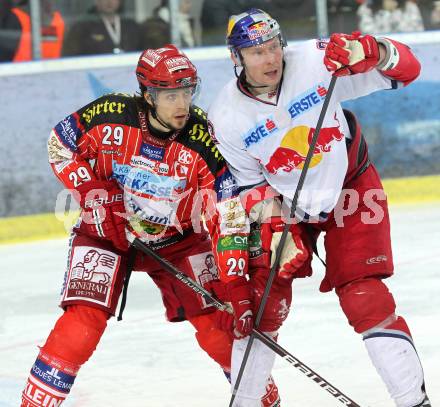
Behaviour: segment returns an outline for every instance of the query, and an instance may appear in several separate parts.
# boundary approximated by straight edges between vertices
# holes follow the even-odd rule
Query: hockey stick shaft
[[[336,82],[337,76],[332,76],[329,86],[318,120],[314,134],[310,143],[309,148],[299,179],[292,202],[290,213],[290,219],[295,216],[298,199],[302,189],[305,179],[315,148],[319,135],[328,107]],[[269,293],[278,268],[281,256],[290,227],[290,222],[286,222],[276,252],[275,260],[272,266],[264,292],[262,296],[255,320],[255,327],[258,328],[264,311]],[[233,407],[233,403],[241,381],[249,356],[255,335],[252,333],[249,338],[233,390],[230,402],[228,407]]]
[[[185,274],[179,270],[170,262],[162,257],[158,254],[146,244],[139,239],[135,238],[132,243],[133,246],[144,253],[153,258],[163,266],[165,270],[172,274],[181,282],[201,296],[220,311],[225,311],[231,313],[233,312],[231,306],[224,304],[218,300],[207,290]]]
[[[349,398],[314,371],[291,354],[271,338],[265,334],[253,328],[253,332],[254,336],[281,357],[314,381],[321,387],[328,391],[333,396],[348,406],[359,407],[356,403]],[[153,258],[164,267],[164,269],[175,276],[181,282],[201,296],[208,302],[220,310],[232,313],[232,309],[228,304],[224,304],[216,299],[212,294],[185,274],[179,270],[170,262],[159,255],[146,244],[138,239],[134,239],[132,245],[137,249]]]
[[[252,334],[259,340],[281,357],[300,371],[309,378],[319,385],[319,386],[327,391],[340,402],[347,406],[356,407],[360,407],[360,405],[355,402],[313,370],[287,351],[271,338],[265,334],[253,328]]]

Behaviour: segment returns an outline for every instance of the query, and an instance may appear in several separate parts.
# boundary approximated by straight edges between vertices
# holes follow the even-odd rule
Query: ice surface
[[[128,300],[123,322],[111,320],[96,352],[80,372],[66,407],[122,406],[127,407],[223,407],[229,404],[229,387],[220,369],[196,345],[192,327],[187,323],[172,324],[165,321],[163,308],[158,291],[145,274],[135,273],[130,283]],[[66,262],[67,239],[24,244],[0,246],[0,407],[17,407],[25,379],[41,345],[61,312],[57,305]],[[320,294],[318,288],[323,270],[317,261],[313,278],[295,281],[294,306],[288,319],[280,334],[280,343],[295,356],[362,406],[380,407],[393,405],[381,381],[370,363],[361,339],[347,324],[334,293]],[[396,299],[399,313],[405,317],[410,326],[424,368],[427,387],[433,406],[440,405],[440,351],[439,347],[440,327],[440,252],[440,206],[436,205],[391,207],[392,227],[396,275],[387,282]],[[273,372],[280,389],[284,407],[305,406],[339,406],[343,405],[288,363],[278,358]]]

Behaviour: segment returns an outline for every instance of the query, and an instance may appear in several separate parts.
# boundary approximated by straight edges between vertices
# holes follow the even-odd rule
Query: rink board
[[[66,236],[77,219],[78,211],[73,211],[69,213],[51,213],[4,218],[0,220],[0,244],[15,243],[37,240],[49,239]],[[387,194],[388,202],[392,205],[403,205],[440,203],[440,176],[425,176],[423,177],[418,177],[391,179],[383,180],[384,187]]]
[[[53,212],[57,195],[61,189],[61,185],[53,175],[47,162],[46,142],[51,128],[65,116],[102,94],[115,91],[132,94],[138,90],[134,70],[138,54],[125,54],[116,56],[82,57],[57,60],[16,64],[0,64],[0,87],[3,100],[7,101],[0,110],[0,131],[2,135],[0,169],[0,217],[6,217]],[[436,59],[440,52],[440,32],[427,32],[415,35],[392,36],[410,44],[422,62],[421,78],[404,90],[380,92],[343,105],[354,111],[359,118],[369,145],[370,156],[383,178],[440,174],[440,110],[437,105],[440,98],[440,73]],[[188,54],[196,63],[202,82],[202,90],[198,105],[207,108],[221,87],[233,77],[232,65],[225,47],[211,47],[188,50]]]

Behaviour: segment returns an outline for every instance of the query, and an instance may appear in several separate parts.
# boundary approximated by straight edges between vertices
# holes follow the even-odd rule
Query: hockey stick
[[[332,395],[347,406],[358,407],[360,406],[314,371],[291,354],[271,338],[265,334],[255,329],[251,332],[264,344],[281,357],[314,381],[321,387],[328,391]],[[132,246],[144,253],[153,258],[163,266],[165,270],[174,275],[180,281],[205,299],[207,303],[211,304],[221,311],[232,313],[232,308],[228,304],[224,304],[218,300],[208,291],[185,274],[179,270],[170,262],[159,255],[145,243],[136,238],[132,241]]]
[[[219,310],[224,311],[231,313],[233,312],[232,308],[229,304],[224,304],[218,300],[207,290],[185,274],[179,270],[170,262],[166,259],[162,257],[158,254],[146,244],[137,238],[132,241],[132,246],[153,258],[163,266],[165,270],[172,274],[180,281],[195,292],[200,295],[211,305],[211,304]]]
[[[296,212],[297,202],[303,186],[305,179],[313,154],[319,135],[322,125],[335,85],[337,77],[332,76],[326,96],[318,120],[314,134],[310,143],[309,149],[302,169],[292,202],[290,213],[290,219],[294,218]],[[275,260],[272,266],[260,304],[257,313],[254,324],[255,328],[259,326],[266,304],[269,293],[278,268],[281,256],[290,227],[290,223],[286,222],[276,252]],[[229,407],[232,407],[247,363],[255,335],[251,332],[245,351],[233,390],[229,405]]]
[[[270,337],[254,328],[252,332],[253,335],[277,354],[319,385],[322,388],[329,392],[335,398],[346,406],[359,407],[361,406],[355,402],[327,381],[313,370],[291,354],[274,341]]]

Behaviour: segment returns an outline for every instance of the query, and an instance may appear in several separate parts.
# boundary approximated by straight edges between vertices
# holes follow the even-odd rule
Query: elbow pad
[[[383,74],[390,78],[403,83],[405,87],[419,76],[421,68],[420,62],[417,59],[413,54],[408,46],[394,40],[387,38],[377,38],[377,42],[386,48],[386,57],[381,63],[376,66]]]

